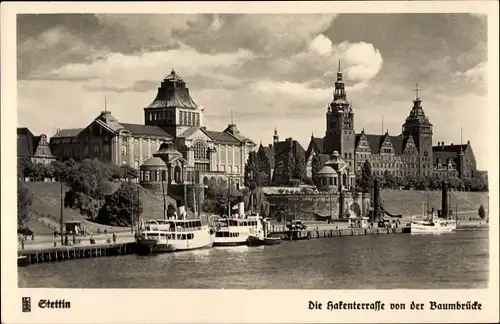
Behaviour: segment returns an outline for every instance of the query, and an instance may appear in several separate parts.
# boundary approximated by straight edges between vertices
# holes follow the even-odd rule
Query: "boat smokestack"
[[[448,183],[447,185],[446,181],[442,181],[441,185],[442,191],[442,205],[441,207],[442,213],[441,217],[445,219],[447,219],[449,215],[448,214]]]
[[[178,200],[177,203],[177,219],[186,219],[186,214],[185,205],[183,201],[182,200]]]
[[[238,205],[238,212],[239,218],[245,218],[245,206],[243,198],[243,196],[239,196],[238,199],[239,200]]]

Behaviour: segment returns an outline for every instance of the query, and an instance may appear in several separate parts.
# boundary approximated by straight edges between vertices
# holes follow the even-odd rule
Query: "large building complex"
[[[339,65],[333,97],[333,101],[329,104],[326,114],[326,130],[324,138],[316,138],[312,135],[306,154],[307,175],[311,175],[312,160],[317,155],[323,164],[334,151],[338,151],[350,170],[359,171],[365,161],[369,161],[374,175],[383,175],[386,171],[396,176],[420,175],[425,176],[437,173],[448,176],[469,177],[476,169],[476,161],[470,143],[463,145],[445,145],[439,142],[437,146],[432,145],[433,126],[424,112],[421,99],[418,94],[418,84],[416,89],[417,95],[413,102],[413,106],[402,127],[402,132],[396,136],[390,135],[388,131],[384,134],[367,134],[363,129],[360,133],[356,133],[354,127],[354,119],[355,115],[352,104],[348,101],[342,74]]]
[[[118,165],[128,165],[138,169],[144,163],[158,153],[162,144],[173,143],[167,147],[181,153],[182,159],[174,166],[178,169],[169,171],[169,181],[177,180],[207,184],[211,181],[219,181],[231,179],[232,184],[243,184],[244,168],[249,152],[256,149],[256,144],[241,133],[232,121],[223,131],[209,131],[204,125],[204,109],[193,100],[184,80],[173,70],[170,74],[162,80],[156,96],[150,105],[144,108],[145,124],[120,123],[109,111],[103,111],[86,127],[78,129],[59,129],[50,140],[51,151],[60,161],[71,158],[78,160],[89,158],[97,158],[101,161]],[[165,150],[165,145],[160,149]]]

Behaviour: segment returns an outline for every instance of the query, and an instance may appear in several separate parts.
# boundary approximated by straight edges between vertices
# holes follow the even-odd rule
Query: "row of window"
[[[169,239],[186,240],[190,240],[194,239],[194,235],[193,233],[181,234],[163,234],[162,232],[161,236],[159,233],[147,233],[147,238],[156,238],[160,237]]]
[[[200,126],[200,114],[195,112],[188,112],[180,111],[180,125],[189,126]]]
[[[223,165],[216,165],[217,171],[226,172],[232,173],[233,172],[233,168],[232,165],[227,165],[227,166],[223,164]],[[235,166],[234,168],[234,172],[237,173],[239,173],[239,166]]]
[[[218,237],[239,237],[239,233],[237,232],[216,232],[215,236]]]

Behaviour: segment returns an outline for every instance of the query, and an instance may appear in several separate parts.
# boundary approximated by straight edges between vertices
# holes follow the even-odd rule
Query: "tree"
[[[136,179],[138,178],[139,172],[138,170],[128,165],[121,165],[119,169],[120,178],[129,180]]]
[[[312,173],[313,177],[319,170],[320,172],[321,166],[321,160],[319,155],[317,154],[315,154],[312,159]]]
[[[258,172],[257,165],[257,156],[256,152],[250,152],[249,155],[247,162],[245,165],[244,184],[248,187],[252,181],[253,182],[254,182],[256,177],[257,177]]]
[[[137,222],[138,219],[143,210],[142,201],[139,196],[139,187],[135,184],[128,182],[123,182],[117,190],[112,194],[107,196],[104,204],[99,212],[99,216],[96,220],[97,222],[109,225],[120,226],[129,226]]]
[[[480,205],[479,209],[478,210],[478,214],[481,219],[484,219],[486,215],[485,210],[483,206],[484,205]]]
[[[292,179],[294,173],[295,167],[295,163],[296,163],[295,159],[291,150],[289,150],[286,157],[285,166],[286,172],[285,170],[288,180],[288,181]]]
[[[96,159],[92,160],[86,159],[80,165],[73,162],[66,163],[66,167],[64,180],[69,189],[66,193],[64,200],[65,206],[71,208],[79,210],[81,214],[87,216],[93,221],[105,202],[105,198],[111,191],[111,187],[109,181],[111,179],[109,169]]]
[[[24,178],[29,177],[31,177],[33,172],[33,164],[30,158],[26,157],[21,157],[17,159],[17,167],[18,177],[24,180]]]
[[[383,185],[385,188],[389,188],[394,189],[396,186],[396,180],[392,173],[390,171],[386,170],[384,171],[383,180]]]
[[[296,161],[294,166],[292,174],[293,178],[297,179],[301,181],[305,178],[306,174],[306,170],[304,157],[302,156],[300,156]]]
[[[373,185],[373,178],[370,161],[366,160],[363,164],[360,176],[357,177],[358,183],[359,188],[365,193],[370,192]]]
[[[269,183],[268,177],[266,173],[262,171],[257,173],[257,178],[256,176],[255,183],[256,187],[264,187],[268,185]]]
[[[44,164],[38,163],[33,163],[32,166],[30,177],[34,181],[43,181],[46,173]]]
[[[29,209],[33,202],[33,196],[22,180],[18,179],[17,196],[17,211],[18,227],[25,228],[30,216]]]

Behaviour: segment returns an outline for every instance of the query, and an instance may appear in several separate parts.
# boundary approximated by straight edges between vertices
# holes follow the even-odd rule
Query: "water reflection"
[[[357,289],[384,288],[389,289],[482,288],[487,286],[488,274],[488,232],[473,232],[461,232],[437,236],[377,235],[358,237],[348,237],[288,242],[273,246],[251,247],[244,246],[224,247],[149,256],[130,255],[118,257],[84,259],[55,263],[48,263],[19,268],[19,287],[43,287],[128,288],[234,288],[267,289]]]

